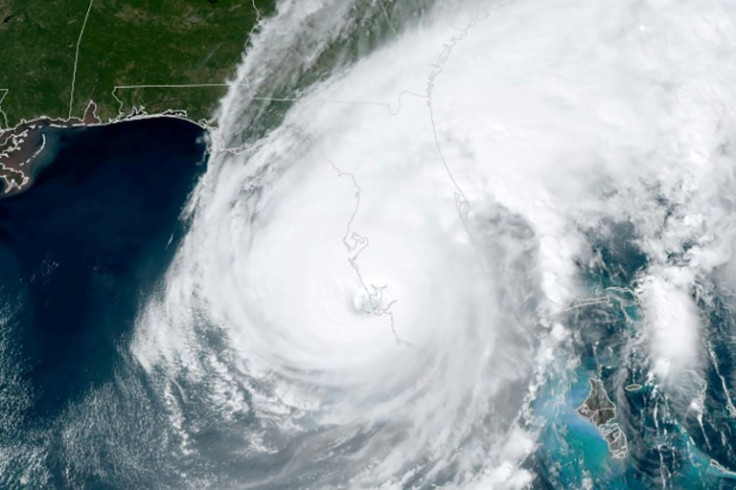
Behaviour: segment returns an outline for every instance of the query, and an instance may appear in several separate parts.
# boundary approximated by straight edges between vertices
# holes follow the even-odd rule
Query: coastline
[[[136,108],[132,113],[103,123],[96,114],[97,106],[94,101],[90,101],[82,118],[75,117],[69,118],[53,118],[44,116],[28,121],[23,120],[17,126],[0,131],[0,200],[25,192],[32,187],[39,167],[38,163],[42,158],[46,144],[46,137],[44,132],[51,129],[81,128],[107,126],[137,120],[162,117],[182,120],[196,125],[206,131],[211,131],[212,127],[204,121],[195,121],[187,117],[186,111],[168,110],[162,113],[149,114]]]

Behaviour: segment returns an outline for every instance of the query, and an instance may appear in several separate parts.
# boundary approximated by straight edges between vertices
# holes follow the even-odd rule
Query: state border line
[[[84,32],[93,6],[94,0],[90,0],[82,26],[80,32],[76,46],[75,57],[71,87],[69,106],[68,118],[70,119],[72,117],[74,97],[77,69],[78,65],[80,48]]]
[[[118,103],[117,121],[124,120],[128,117],[124,111],[125,102],[115,93],[119,90],[130,90],[151,88],[160,89],[216,88],[246,87],[249,99],[255,101],[284,102],[296,102],[300,99],[285,97],[262,97],[254,95],[252,87],[247,79],[243,79],[241,83],[172,84],[146,84],[118,85],[114,86],[111,95]],[[426,100],[427,96],[403,89],[397,96],[394,104],[387,102],[352,100],[321,100],[322,104],[365,105],[384,108],[390,117],[398,115],[402,107],[402,97],[411,96]],[[184,112],[184,117],[207,130],[213,138],[213,143],[215,150],[236,154],[247,151],[250,145],[244,145],[236,147],[227,147],[219,137],[216,127],[206,120],[194,121]],[[152,114],[147,114],[144,110],[144,114],[130,114],[137,118],[154,116]],[[167,109],[172,112],[177,109]],[[133,110],[137,107],[132,105]]]
[[[288,102],[296,102],[301,99],[290,97],[262,97],[254,95],[250,83],[246,80],[242,84],[223,83],[193,84],[151,84],[129,85],[114,85],[111,95],[118,103],[118,117],[126,117],[123,108],[125,104],[115,93],[119,90],[129,90],[153,88],[167,88],[176,89],[199,88],[213,88],[222,87],[227,88],[235,86],[245,87],[248,92],[248,99],[255,101]],[[365,101],[357,100],[333,100],[327,99],[320,102],[327,104],[366,105],[385,107],[391,116],[397,115],[401,109],[401,97],[408,95],[424,99],[428,96],[405,90],[398,93],[395,110],[390,102]]]
[[[230,85],[226,83],[211,83],[207,84],[153,84],[131,85],[117,85],[113,87],[111,94],[118,104],[118,118],[126,117],[123,108],[125,104],[116,94],[119,89],[130,90],[152,88],[169,88],[176,89],[199,88],[208,88],[227,87]]]
[[[2,110],[2,103],[7,96],[10,90],[8,89],[0,89],[0,114],[3,118],[5,127],[0,129],[9,129],[9,125],[6,113]]]

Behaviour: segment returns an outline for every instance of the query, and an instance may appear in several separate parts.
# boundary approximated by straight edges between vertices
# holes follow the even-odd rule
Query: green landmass
[[[185,110],[189,120],[202,121],[212,117],[218,101],[225,93],[224,83],[234,75],[235,68],[242,56],[249,34],[259,18],[273,13],[275,0],[93,0],[90,8],[90,0],[0,0],[0,129],[17,126],[22,120],[31,120],[44,116],[52,118],[82,117],[89,101],[97,103],[97,114],[103,123],[132,114],[135,107],[150,114]],[[126,88],[141,85],[155,87],[143,88]],[[69,110],[74,78],[73,102]],[[185,85],[210,85],[191,88]]]

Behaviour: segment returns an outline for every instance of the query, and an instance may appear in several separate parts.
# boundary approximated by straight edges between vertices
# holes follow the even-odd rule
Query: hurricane
[[[0,337],[6,415],[0,428],[0,473],[15,467],[24,480],[75,487],[318,489],[730,488],[736,485],[736,323],[734,318],[736,219],[736,24],[729,1],[595,0],[280,0],[273,16],[263,16],[251,35],[207,141],[206,163],[177,215],[178,236],[170,245],[170,261],[151,287],[138,295],[129,333],[117,346],[109,376],[22,436],[14,432],[30,399],[7,337]]]

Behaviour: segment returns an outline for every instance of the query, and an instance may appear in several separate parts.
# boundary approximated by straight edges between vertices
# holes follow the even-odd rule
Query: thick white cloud
[[[248,386],[254,397],[246,408],[279,429],[282,444],[317,427],[338,426],[353,434],[371,428],[377,431],[341,470],[349,486],[398,486],[453,471],[456,485],[485,484],[519,489],[530,477],[516,466],[533,448],[532,435],[516,426],[526,390],[534,390],[534,358],[553,362],[556,339],[545,339],[540,326],[585,292],[577,276],[576,259],[585,258],[584,230],[597,227],[601,219],[632,222],[650,265],[641,293],[655,374],[665,377],[675,369],[697,369],[699,326],[689,290],[698,276],[728,261],[732,239],[731,213],[733,113],[736,102],[736,32],[727,1],[560,1],[442,2],[383,46],[303,93],[272,132],[237,152],[217,151],[192,201],[193,226],[167,278],[165,292],[141,318],[134,350],[143,367],[185,368],[192,378],[211,376],[212,365],[201,352],[202,328],[225,333],[232,363],[215,374],[223,391],[231,384]],[[283,3],[279,16],[264,26],[222,105],[218,142],[244,141],[262,102],[250,97],[270,97],[294,73],[268,72],[302,42],[319,51],[352,15],[348,2]],[[332,442],[316,438],[314,444],[325,451]]]

